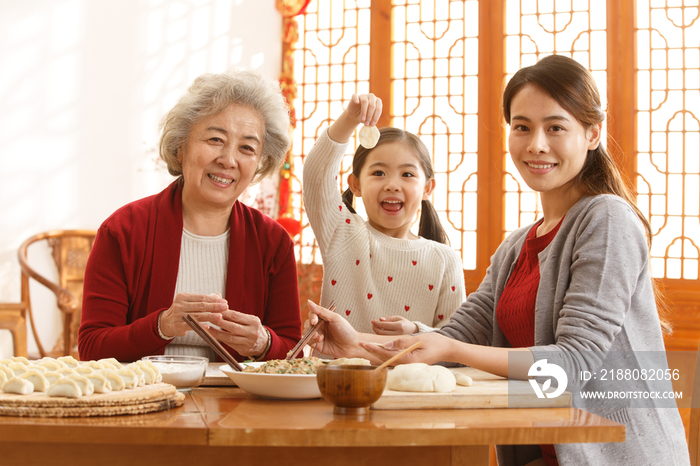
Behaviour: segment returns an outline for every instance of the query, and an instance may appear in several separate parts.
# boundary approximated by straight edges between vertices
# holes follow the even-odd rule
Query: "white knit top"
[[[228,259],[230,230],[218,236],[200,236],[183,229],[178,272],[175,291],[175,295],[182,292],[200,294],[208,294],[217,293],[225,298],[226,275]],[[166,347],[165,354],[173,354],[208,357],[211,361],[216,360],[216,354],[194,331],[190,330],[183,337],[175,337],[170,344]]]
[[[389,237],[375,229],[360,216],[350,212],[342,202],[337,177],[347,145],[331,141],[325,129],[304,161],[303,178],[303,193],[305,208],[319,246],[324,266],[321,301],[325,306],[335,299],[338,313],[346,317],[357,331],[372,333],[371,320],[394,315],[399,315],[417,324],[421,332],[430,331],[442,326],[465,299],[464,277],[460,257],[450,246],[422,238],[412,240]]]

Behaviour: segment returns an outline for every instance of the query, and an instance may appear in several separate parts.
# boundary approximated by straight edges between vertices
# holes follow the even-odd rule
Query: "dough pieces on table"
[[[362,126],[359,132],[358,136],[360,144],[365,148],[370,149],[375,147],[380,137],[380,133],[376,126]]]
[[[473,379],[469,376],[460,372],[452,371],[455,376],[457,385],[459,385],[469,387],[473,385]]]
[[[397,366],[389,372],[387,379],[387,388],[398,391],[423,392],[450,392],[454,390],[456,386],[456,378],[452,371],[442,366],[433,366],[422,363],[411,363]]]

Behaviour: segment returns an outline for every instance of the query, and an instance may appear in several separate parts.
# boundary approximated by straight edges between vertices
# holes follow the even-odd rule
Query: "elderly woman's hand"
[[[184,336],[191,328],[183,319],[184,314],[191,314],[199,321],[208,321],[212,319],[212,315],[219,314],[227,310],[228,306],[227,301],[217,294],[204,295],[202,294],[178,293],[175,298],[170,308],[162,312],[159,318],[159,327],[160,331],[164,336],[169,337]]]
[[[247,314],[228,309],[219,316],[212,316],[209,322],[219,327],[220,330],[212,326],[208,326],[208,330],[213,336],[233,349],[243,356],[256,357],[260,357],[268,346],[268,341],[271,337],[257,316]]]

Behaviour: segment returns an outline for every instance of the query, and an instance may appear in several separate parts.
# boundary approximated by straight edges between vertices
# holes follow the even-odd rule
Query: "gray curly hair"
[[[273,173],[283,162],[291,144],[289,132],[289,108],[277,82],[253,70],[237,69],[227,73],[217,74],[205,74],[197,78],[177,103],[163,118],[160,124],[161,133],[159,155],[166,163],[169,173],[174,176],[182,176],[182,167],[177,157],[179,148],[185,144],[193,126],[207,116],[221,112],[231,104],[239,104],[251,108],[259,113],[264,123],[263,149],[254,178],[254,183]]]

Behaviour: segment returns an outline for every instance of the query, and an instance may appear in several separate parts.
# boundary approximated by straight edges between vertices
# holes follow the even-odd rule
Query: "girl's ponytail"
[[[342,194],[342,200],[346,207],[350,212],[354,214],[356,212],[353,206],[354,202],[354,196],[351,189],[347,188]]]
[[[436,210],[429,200],[422,200],[421,207],[421,213],[419,223],[419,236],[444,244],[449,245],[449,240],[445,231],[442,226]]]

